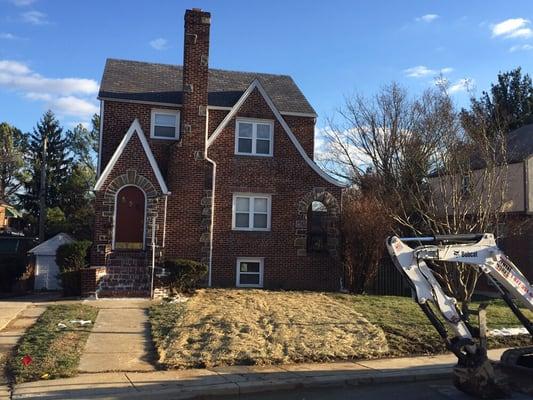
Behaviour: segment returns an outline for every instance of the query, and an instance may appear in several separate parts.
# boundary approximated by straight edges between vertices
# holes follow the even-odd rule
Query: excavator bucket
[[[477,398],[486,399],[497,399],[508,398],[511,393],[506,377],[501,374],[496,372],[493,366],[489,360],[485,360],[480,366],[474,367],[466,367],[456,366],[454,369],[454,385],[460,390]]]
[[[510,383],[516,390],[529,395],[533,395],[533,347],[525,347],[506,350],[502,356],[501,361],[498,367],[509,379]]]

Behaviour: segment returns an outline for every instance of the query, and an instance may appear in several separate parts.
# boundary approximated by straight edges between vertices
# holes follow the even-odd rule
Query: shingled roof
[[[182,66],[113,59],[107,59],[100,87],[99,98],[117,99],[178,104],[182,104]],[[210,106],[232,107],[251,83],[258,78],[278,110],[283,113],[295,113],[316,114],[314,110],[293,80],[290,76],[258,73],[229,71],[210,68],[208,78],[208,102]]]

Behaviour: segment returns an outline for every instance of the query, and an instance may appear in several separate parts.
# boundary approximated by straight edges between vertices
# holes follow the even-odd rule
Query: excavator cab
[[[533,347],[506,350],[499,363],[492,363],[487,356],[487,332],[485,306],[473,312],[478,315],[479,327],[474,327],[458,308],[456,299],[447,295],[435,277],[428,263],[440,261],[454,263],[462,263],[481,270],[498,290],[499,294],[533,338],[533,324],[520,310],[519,305],[533,311],[533,287],[519,270],[497,246],[493,235],[489,233],[478,234],[429,236],[400,238],[395,236],[387,238],[386,245],[394,264],[410,285],[413,293],[413,298],[419,305],[446,344],[447,348],[457,356],[458,362],[454,370],[454,384],[462,391],[479,398],[506,398],[512,390],[519,390],[533,395]]]

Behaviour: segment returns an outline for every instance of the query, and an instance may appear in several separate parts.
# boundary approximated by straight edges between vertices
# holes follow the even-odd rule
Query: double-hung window
[[[232,229],[237,230],[264,231],[270,231],[271,207],[271,195],[251,194],[234,194],[233,199],[233,218]]]
[[[237,258],[236,285],[238,287],[263,287],[263,282],[264,258]]]
[[[156,139],[176,140],[179,139],[179,134],[180,116],[179,111],[171,110],[166,110],[162,109],[160,110],[152,110],[151,117],[151,132],[150,137]]]
[[[236,131],[235,154],[242,155],[267,156],[272,156],[273,152],[273,134],[274,126],[273,121],[265,120],[256,120],[244,118],[238,118],[236,122]]]

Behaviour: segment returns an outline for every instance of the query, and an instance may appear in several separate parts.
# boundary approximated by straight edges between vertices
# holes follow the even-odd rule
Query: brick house
[[[210,14],[197,9],[186,10],[183,66],[168,65],[111,59],[107,59],[99,94],[101,105],[101,132],[99,158],[99,176],[95,187],[96,201],[95,233],[90,268],[83,278],[84,293],[94,292],[97,278],[99,295],[145,295],[149,289],[149,270],[152,254],[150,245],[153,235],[157,244],[156,259],[179,257],[202,261],[210,267],[206,285],[218,287],[256,287],[290,289],[337,290],[341,284],[339,223],[342,185],[321,170],[313,161],[315,112],[290,76],[218,70],[208,68]]]

